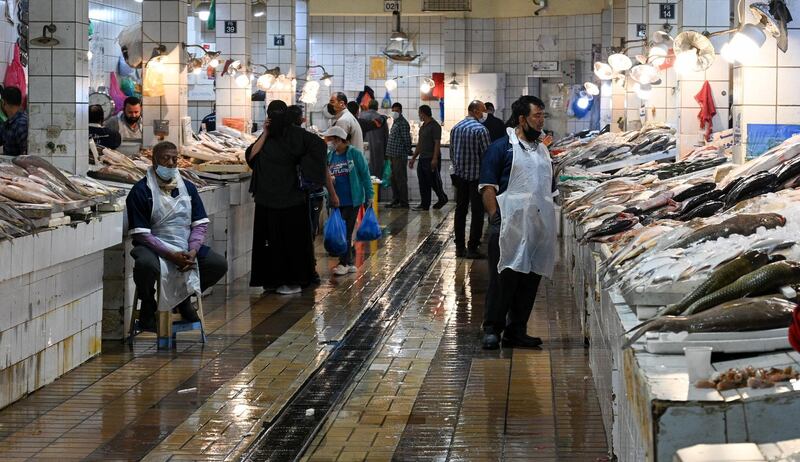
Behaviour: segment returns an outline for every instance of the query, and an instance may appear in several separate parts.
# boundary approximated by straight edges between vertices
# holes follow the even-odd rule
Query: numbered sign
[[[274,46],[285,46],[285,35],[274,35],[273,42]]]
[[[659,19],[671,20],[676,18],[675,8],[675,4],[669,3],[663,3],[659,5]]]
[[[224,30],[226,34],[233,34],[237,33],[237,21],[231,20],[225,20],[224,23]]]
[[[388,13],[395,12],[395,11],[400,12],[401,10],[401,1],[399,0],[384,0],[384,12],[390,12]]]

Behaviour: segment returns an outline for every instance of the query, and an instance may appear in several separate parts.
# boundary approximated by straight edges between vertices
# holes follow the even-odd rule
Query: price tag
[[[386,12],[391,13],[396,11],[399,12],[401,11],[401,0],[384,0],[384,12]]]
[[[237,21],[231,20],[225,20],[224,23],[224,32],[227,34],[233,34],[237,33]]]

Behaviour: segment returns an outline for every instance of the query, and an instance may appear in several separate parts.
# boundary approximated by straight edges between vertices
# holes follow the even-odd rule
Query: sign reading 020
[[[401,0],[384,0],[383,5],[384,3],[384,12],[396,12],[394,11],[400,12],[401,10]]]

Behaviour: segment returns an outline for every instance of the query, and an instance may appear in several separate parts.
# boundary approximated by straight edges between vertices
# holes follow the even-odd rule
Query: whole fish
[[[769,263],[784,260],[783,256],[770,256],[766,253],[757,251],[748,251],[738,257],[720,266],[714,270],[704,282],[688,294],[679,302],[669,306],[658,313],[658,316],[678,315],[682,313],[696,301],[705,296],[722,288],[735,281],[739,278]]]
[[[727,208],[731,207],[742,200],[746,199],[750,197],[754,197],[752,193],[763,189],[774,190],[777,184],[777,176],[769,172],[759,172],[741,182],[731,190],[725,197],[725,203]]]
[[[739,332],[774,329],[788,326],[792,323],[793,311],[797,305],[784,299],[775,296],[735,300],[715,307],[701,313],[688,316],[666,316],[652,320],[642,325],[632,337],[623,344],[622,349],[627,348],[648,332],[686,332],[690,333],[707,332]]]
[[[723,196],[722,190],[712,189],[705,192],[685,199],[681,201],[681,207],[680,214],[685,214],[700,205],[706,202],[716,200]]]
[[[740,214],[730,218],[718,224],[706,226],[691,233],[670,246],[685,248],[690,245],[708,240],[713,240],[735,234],[746,236],[752,234],[760,227],[771,229],[785,225],[786,221],[784,217],[775,213],[766,213],[762,214]]]
[[[60,202],[60,200],[55,199],[51,196],[10,183],[6,183],[0,182],[0,195],[4,196],[14,201],[22,203],[30,203],[51,204]]]
[[[800,157],[796,157],[777,167],[771,170],[772,173],[776,174],[778,183],[782,183],[789,179],[798,175],[800,175]]]
[[[693,303],[684,311],[683,315],[690,315],[704,311],[721,303],[756,293],[769,291],[787,285],[800,282],[800,263],[792,261],[778,261],[766,265],[740,277],[733,282],[715,291],[700,298]]]
[[[638,223],[638,218],[634,217],[628,218],[620,218],[614,217],[613,220],[587,232],[583,240],[590,241],[598,237],[605,236],[618,233],[625,230],[629,229]]]
[[[724,207],[724,203],[720,201],[716,201],[712,200],[695,207],[684,214],[679,215],[678,219],[682,221],[689,221],[696,218],[706,218],[714,215]]]
[[[144,177],[142,174],[120,166],[104,166],[97,170],[87,172],[88,176],[100,180],[104,180],[130,184],[135,184]]]
[[[671,199],[672,199],[673,195],[672,191],[666,191],[651,198],[626,208],[624,211],[635,215],[639,215],[662,207],[668,204]]]
[[[59,183],[60,183],[75,193],[80,194],[80,190],[73,185],[69,179],[57,168],[47,161],[40,157],[33,155],[23,155],[12,158],[12,162],[16,165],[23,168],[30,173],[35,172],[37,168],[44,170],[57,179]]]

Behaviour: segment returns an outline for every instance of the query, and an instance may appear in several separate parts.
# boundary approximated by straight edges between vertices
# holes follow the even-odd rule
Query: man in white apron
[[[120,134],[123,142],[130,142],[141,143],[143,138],[142,123],[142,104],[139,98],[131,96],[125,99],[123,109],[114,117],[109,118],[105,124],[105,128],[115,131]]]
[[[155,330],[155,311],[177,310],[186,321],[195,322],[199,320],[196,312],[189,302],[189,296],[202,291],[218,282],[227,271],[226,259],[203,245],[207,232],[209,221],[196,187],[190,182],[183,180],[177,169],[178,149],[172,142],[162,142],[153,147],[153,167],[148,170],[145,178],[139,181],[131,190],[126,200],[129,230],[135,246],[131,253],[135,261],[133,275],[142,304],[140,319],[142,330]],[[158,297],[156,301],[156,284],[157,280],[159,284]]]
[[[538,97],[522,96],[512,106],[512,128],[507,128],[507,135],[492,144],[482,159],[479,187],[490,224],[488,255],[490,277],[485,307],[483,348],[488,349],[499,349],[501,334],[504,347],[534,348],[542,344],[541,339],[527,335],[527,324],[532,310],[541,276],[551,277],[555,261],[556,244],[555,213],[552,196],[552,167],[549,152],[540,139],[544,122],[544,104]]]

